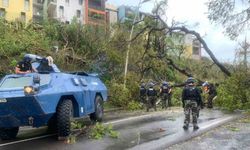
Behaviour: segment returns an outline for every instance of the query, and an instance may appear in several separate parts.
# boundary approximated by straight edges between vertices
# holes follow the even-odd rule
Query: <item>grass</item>
[[[226,128],[231,131],[235,131],[234,132],[240,131],[240,129],[234,126],[227,126]]]

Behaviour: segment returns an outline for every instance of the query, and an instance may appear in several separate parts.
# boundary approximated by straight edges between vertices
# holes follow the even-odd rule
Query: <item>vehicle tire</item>
[[[90,119],[93,121],[101,122],[103,117],[104,112],[103,111],[103,100],[101,96],[97,95],[95,99],[95,112],[91,114],[90,115]]]
[[[15,127],[11,128],[0,128],[0,139],[4,140],[8,140],[15,139],[19,130],[19,127]]]
[[[66,137],[70,135],[71,131],[71,121],[73,117],[73,105],[71,100],[67,99],[68,100],[64,100],[60,103],[59,104],[57,108],[57,125],[58,137]]]

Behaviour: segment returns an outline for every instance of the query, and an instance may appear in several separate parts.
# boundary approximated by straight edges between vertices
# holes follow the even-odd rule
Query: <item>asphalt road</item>
[[[249,150],[250,148],[250,114],[248,114],[241,118],[214,129],[201,136],[199,136],[188,141],[174,145],[168,148],[167,150],[219,150]]]
[[[119,132],[120,134],[118,139],[113,139],[109,137],[106,137],[100,140],[89,139],[87,133],[79,136],[77,139],[75,144],[68,144],[61,141],[57,141],[56,137],[52,136],[36,139],[37,135],[32,135],[34,139],[29,140],[25,140],[23,135],[31,132],[34,134],[41,132],[38,135],[45,134],[40,131],[44,130],[43,128],[38,131],[34,130],[27,129],[20,135],[18,140],[22,141],[16,141],[0,142],[0,150],[69,150],[81,150],[85,149],[102,150],[140,149],[164,149],[169,146],[189,139],[193,137],[203,133],[215,127],[221,123],[224,123],[233,119],[238,115],[233,115],[225,114],[217,110],[205,110],[201,112],[199,120],[200,129],[197,131],[193,131],[192,127],[187,131],[182,130],[183,120],[183,114],[182,109],[173,109],[168,111],[160,112],[153,112],[149,113],[141,112],[131,113],[119,112],[107,114],[106,117],[105,124],[112,124],[115,130]]]

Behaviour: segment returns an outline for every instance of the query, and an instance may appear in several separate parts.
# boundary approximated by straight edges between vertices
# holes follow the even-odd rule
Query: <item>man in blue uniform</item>
[[[185,88],[183,89],[182,96],[182,100],[184,111],[185,117],[184,124],[183,128],[186,130],[188,129],[190,121],[190,116],[192,113],[192,117],[193,129],[195,130],[199,129],[197,122],[198,112],[198,107],[202,105],[202,101],[200,91],[195,85],[195,79],[191,77],[187,79]]]

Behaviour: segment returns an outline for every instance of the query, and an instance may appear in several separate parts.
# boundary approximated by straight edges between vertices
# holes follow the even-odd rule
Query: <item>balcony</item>
[[[43,8],[44,0],[33,0],[33,6],[36,7]]]
[[[105,0],[89,0],[88,7],[92,9],[103,11],[105,11]]]
[[[100,25],[105,25],[106,24],[106,20],[104,19],[99,19],[92,17],[88,17],[88,20],[89,24]]]

